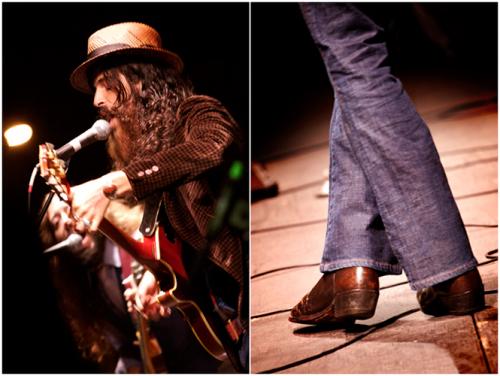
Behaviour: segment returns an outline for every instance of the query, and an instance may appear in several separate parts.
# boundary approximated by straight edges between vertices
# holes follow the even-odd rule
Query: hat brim
[[[121,47],[93,57],[89,58],[75,69],[70,76],[70,84],[77,90],[86,93],[91,94],[93,91],[89,83],[89,72],[98,65],[116,59],[131,58],[129,59],[140,61],[151,61],[160,62],[170,66],[180,72],[183,70],[183,63],[179,56],[167,50],[156,48],[142,48]]]

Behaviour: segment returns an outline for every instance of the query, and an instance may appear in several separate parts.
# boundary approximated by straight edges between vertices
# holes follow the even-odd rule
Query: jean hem
[[[320,265],[320,271],[323,273],[332,272],[343,268],[360,266],[361,267],[366,267],[389,274],[397,275],[402,274],[402,270],[401,266],[380,262],[375,261],[367,259],[351,259],[347,260],[342,260],[325,263],[322,262]]]
[[[409,281],[410,286],[412,290],[418,290],[432,286],[458,276],[464,273],[473,269],[478,266],[477,260],[473,259],[471,261],[456,268],[445,271],[431,277],[428,277],[424,279],[415,281]]]

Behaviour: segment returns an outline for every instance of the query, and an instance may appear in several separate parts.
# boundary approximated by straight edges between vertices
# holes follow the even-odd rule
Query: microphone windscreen
[[[72,233],[64,240],[43,251],[44,254],[48,253],[61,250],[64,249],[68,249],[71,251],[78,251],[81,246],[83,239],[83,238],[80,234],[76,233]]]
[[[99,119],[93,124],[92,129],[95,130],[96,134],[96,138],[99,140],[103,140],[107,139],[107,138],[111,132],[111,127],[108,121],[107,121],[103,119]]]

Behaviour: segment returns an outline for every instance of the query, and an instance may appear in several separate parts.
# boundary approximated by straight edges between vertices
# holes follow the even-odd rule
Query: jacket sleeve
[[[139,200],[157,191],[163,191],[175,186],[181,185],[194,179],[208,170],[222,164],[225,150],[238,139],[238,127],[234,120],[223,106],[215,99],[205,96],[194,96],[189,98],[181,104],[177,112],[180,128],[176,133],[181,135],[181,141],[172,147],[130,164],[123,169],[131,184],[135,196]]]

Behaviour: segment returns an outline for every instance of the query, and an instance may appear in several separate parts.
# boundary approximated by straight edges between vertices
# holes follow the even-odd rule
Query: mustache
[[[117,117],[117,111],[113,109],[109,109],[104,107],[100,107],[97,111],[98,117],[105,120],[109,122],[112,118]]]

